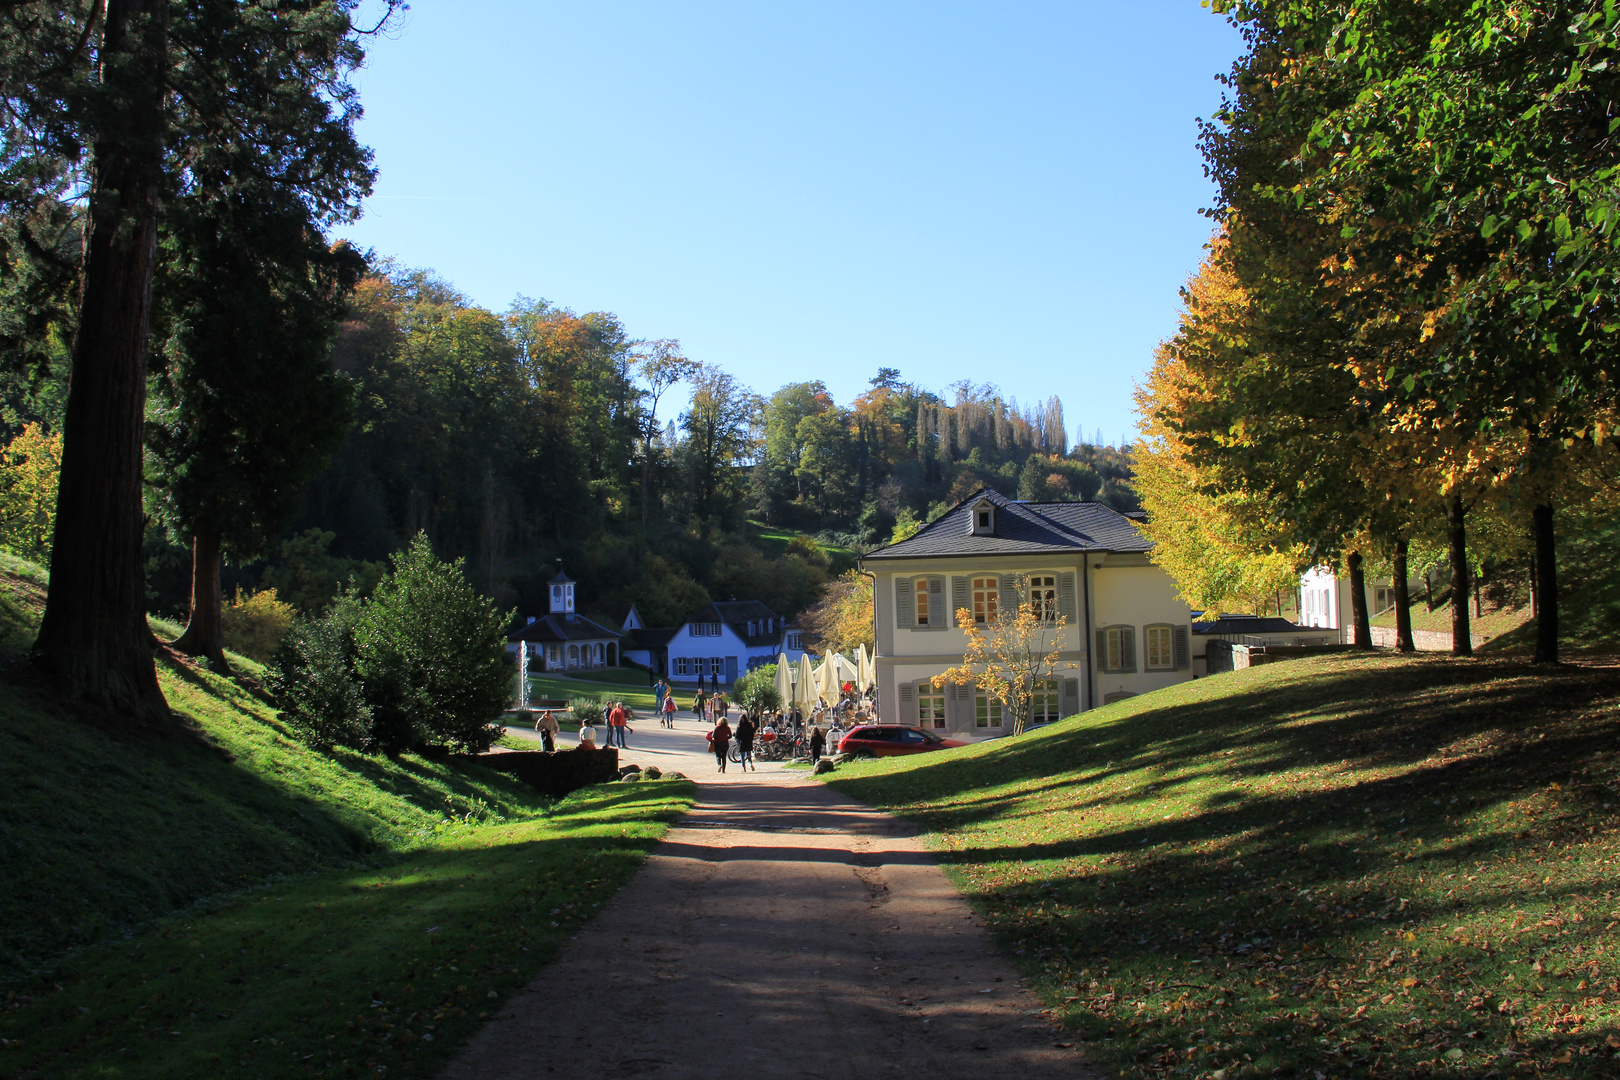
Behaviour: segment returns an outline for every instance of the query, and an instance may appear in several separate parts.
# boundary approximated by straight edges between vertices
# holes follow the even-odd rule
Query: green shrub
[[[579,724],[601,725],[605,719],[609,698],[603,696],[574,698],[569,701],[569,716]]]
[[[743,708],[754,713],[781,708],[782,703],[780,694],[775,685],[777,665],[773,663],[759,666],[747,672],[734,686],[733,699]]]
[[[513,614],[500,612],[465,581],[461,560],[448,564],[436,559],[424,534],[418,534],[407,550],[393,557],[393,570],[383,577],[368,600],[346,595],[321,620],[299,623],[278,656],[271,682],[293,727],[313,745],[345,745],[365,751],[395,754],[417,747],[445,747],[474,752],[485,750],[501,732],[495,724],[510,698],[511,665],[505,650],[505,629]]]
[[[303,742],[322,750],[341,745],[364,751],[374,750],[371,732],[372,713],[356,671],[353,627],[360,615],[362,600],[350,593],[335,601],[324,618],[297,618],[280,644],[266,678],[284,720]]]

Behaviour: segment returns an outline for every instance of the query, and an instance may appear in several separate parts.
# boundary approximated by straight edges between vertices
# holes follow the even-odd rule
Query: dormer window
[[[994,535],[995,506],[987,500],[976,504],[971,508],[970,527],[971,535],[982,535],[987,536]]]

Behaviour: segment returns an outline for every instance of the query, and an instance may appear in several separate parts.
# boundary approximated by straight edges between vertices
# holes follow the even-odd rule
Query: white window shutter
[[[952,603],[948,625],[954,625],[956,611],[961,609],[970,607],[968,580],[965,576],[953,576],[951,580]]]
[[[1000,614],[1014,618],[1017,614],[1019,601],[1013,575],[1005,574],[1000,576]]]
[[[910,703],[913,699],[913,686],[909,683],[905,683],[899,685],[899,698],[902,703]]]
[[[1096,665],[1099,670],[1108,671],[1108,631],[1100,629],[1095,632],[1095,647],[1096,651],[1095,660]]]
[[[1064,717],[1077,714],[1080,710],[1079,701],[1079,683],[1077,679],[1064,679],[1062,685],[1061,710]]]
[[[1075,575],[1072,571],[1059,574],[1059,611],[1068,621],[1072,627],[1078,620],[1076,608]]]

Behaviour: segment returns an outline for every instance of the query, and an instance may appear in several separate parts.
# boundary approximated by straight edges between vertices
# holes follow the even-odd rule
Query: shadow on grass
[[[868,804],[887,807],[931,832],[938,855],[979,904],[1000,938],[1065,1006],[1069,1022],[1097,1042],[1098,1061],[1150,1076],[1197,1068],[1320,1069],[1386,1076],[1430,1072],[1464,1075],[1572,1053],[1568,1075],[1605,1075],[1613,1050],[1587,1036],[1615,1019],[1617,949],[1596,933],[1613,909],[1615,708],[1620,699],[1620,670],[1578,669],[1548,672],[1518,662],[1381,656],[1298,662],[1199,682],[1126,703],[1015,740],[840,774],[832,783]]]
[[[17,999],[1,1021],[0,1074],[27,1070],[58,1077],[234,1077],[430,1075],[506,996],[526,984],[566,940],[634,872],[669,820],[690,804],[692,785],[673,782],[591,790],[566,800],[547,820],[470,831],[443,847],[415,851],[376,869],[335,871],[281,884],[206,915],[177,920],[138,940],[88,950],[46,986]]]

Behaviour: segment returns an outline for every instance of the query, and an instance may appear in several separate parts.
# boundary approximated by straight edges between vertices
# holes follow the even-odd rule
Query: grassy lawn
[[[530,675],[531,700],[546,699],[605,698],[624,701],[639,710],[650,711],[654,708],[655,696],[647,685],[644,674],[641,686],[609,684],[543,675]]]
[[[1483,615],[1474,615],[1474,608],[1470,606],[1470,633],[1485,634],[1494,639],[1518,629],[1530,618],[1528,604],[1495,606],[1488,603],[1482,606]],[[1450,635],[1452,629],[1450,604],[1442,604],[1431,611],[1420,597],[1410,607],[1413,630],[1438,632]],[[1392,610],[1370,620],[1371,625],[1395,628],[1395,614]]]
[[[1250,669],[1131,699],[1025,736],[937,754],[841,766],[832,783],[854,797],[920,823],[950,873],[1097,1064],[1111,1075],[1212,1077],[1613,1076],[1620,1071],[1620,972],[1615,719],[1620,701],[1620,669],[1584,667],[1548,673],[1511,660],[1338,655]]]
[[[643,690],[649,690],[650,684],[647,672],[632,668],[606,668],[592,670],[580,671],[559,681],[574,680],[585,683],[596,683],[627,687]]]
[[[165,656],[158,671],[168,701],[185,722],[163,738],[66,709],[42,691],[18,653],[31,639],[43,598],[35,576],[0,569],[0,893],[0,1076],[219,1077],[431,1075],[505,995],[535,975],[560,944],[632,871],[672,818],[691,804],[692,788],[678,781],[593,787],[558,803],[501,774],[407,755],[394,759],[312,751],[295,739],[257,689],[258,666],[233,656],[240,681]]]
[[[632,874],[666,827],[692,801],[690,782],[662,781],[585,788],[539,819],[516,824],[455,829],[435,843],[375,867],[322,873],[247,894],[209,910],[166,921],[145,935],[79,952],[43,982],[8,993],[0,1017],[0,1074],[80,1078],[223,1078],[431,1076],[512,992],[530,981],[572,933]]]

